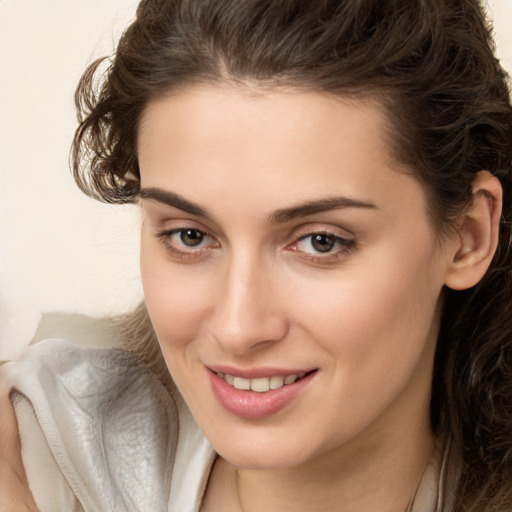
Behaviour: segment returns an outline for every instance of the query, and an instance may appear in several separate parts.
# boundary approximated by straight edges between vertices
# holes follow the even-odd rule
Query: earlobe
[[[467,289],[477,284],[482,278],[490,265],[498,244],[499,227],[502,205],[502,188],[498,179],[487,171],[481,171],[476,176],[473,182],[473,197],[470,205],[464,215],[458,233],[458,243],[445,280],[445,286],[457,290]]]

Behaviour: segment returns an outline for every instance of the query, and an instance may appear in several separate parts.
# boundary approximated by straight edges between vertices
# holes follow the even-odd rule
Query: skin
[[[0,380],[0,512],[8,512],[15,510],[19,512],[37,512],[37,508],[29,488],[21,457],[21,447],[16,420],[13,408],[9,399],[9,388]]]
[[[176,192],[200,205],[210,215],[209,219],[144,198],[141,263],[148,304],[168,365],[203,430],[220,454],[214,466],[201,511],[369,510],[403,510],[422,473],[433,441],[427,412],[441,288],[465,289],[477,283],[488,268],[497,245],[502,193],[499,181],[484,170],[474,178],[472,201],[450,238],[433,248],[435,235],[426,218],[424,193],[413,178],[402,172],[387,150],[384,120],[378,107],[360,102],[349,103],[315,94],[250,93],[245,90],[205,88],[187,90],[151,104],[144,114],[139,143],[143,186]],[[314,381],[300,397],[279,414],[263,420],[242,420],[224,411],[214,399],[204,376],[204,364],[227,362],[240,367],[277,364],[281,366],[314,365],[318,370]],[[20,440],[7,384],[0,382],[0,510],[36,510],[22,463]],[[281,209],[320,198],[332,197],[334,193],[373,204],[375,208],[340,208],[299,217],[281,216],[282,223],[269,222],[269,216]],[[171,226],[201,228],[208,234],[201,252],[178,256],[172,249],[186,250],[174,234],[170,241],[154,235]],[[354,247],[336,244],[337,256],[319,259],[306,234],[321,231],[358,242]]]
[[[406,509],[434,444],[428,410],[442,288],[447,285],[464,289],[479,279],[489,264],[497,238],[487,234],[499,217],[498,198],[485,199],[500,190],[494,177],[475,187],[475,208],[481,215],[460,220],[460,230],[438,244],[427,216],[426,196],[419,182],[393,158],[386,140],[386,121],[379,106],[368,102],[339,100],[319,93],[291,91],[266,92],[241,88],[205,86],[181,90],[148,105],[140,126],[138,146],[143,194],[142,204],[141,268],[147,306],[170,371],[202,430],[219,454],[201,510],[323,510],[394,511]],[[314,379],[294,401],[278,413],[258,420],[241,418],[225,410],[213,396],[206,367],[223,363],[238,368],[276,367],[317,369]],[[295,216],[288,212],[299,205],[340,196],[359,203]],[[336,242],[329,252],[320,254],[310,239],[313,233],[329,233]],[[192,246],[180,236],[189,228],[201,243]]]

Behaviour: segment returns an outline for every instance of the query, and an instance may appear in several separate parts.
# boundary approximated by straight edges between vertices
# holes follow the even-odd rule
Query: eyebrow
[[[205,209],[194,203],[187,200],[181,196],[175,193],[157,188],[150,188],[141,189],[139,195],[140,199],[150,199],[181,210],[195,216],[208,220],[212,220],[212,218]]]
[[[273,224],[279,224],[288,222],[295,219],[332,210],[352,208],[365,209],[377,209],[377,206],[371,201],[367,201],[341,196],[336,196],[310,201],[292,207],[277,210],[269,216],[269,222]],[[150,199],[181,210],[195,216],[208,220],[213,220],[212,216],[202,207],[173,192],[167,191],[157,188],[143,188],[139,194],[140,199]]]
[[[326,212],[332,210],[351,208],[368,209],[377,209],[377,206],[371,201],[364,201],[352,198],[341,196],[336,196],[307,202],[290,208],[280,209],[273,213],[270,217],[270,222],[276,224],[288,222],[297,218],[300,218],[319,213]]]

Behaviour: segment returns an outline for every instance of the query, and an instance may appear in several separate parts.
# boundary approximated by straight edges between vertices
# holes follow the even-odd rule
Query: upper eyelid
[[[328,225],[318,223],[315,225],[303,225],[293,230],[292,235],[291,233],[290,238],[294,238],[298,240],[308,236],[321,233],[322,234],[327,234],[339,238],[353,241],[355,239],[355,235],[349,230],[338,226]]]
[[[309,236],[316,234],[325,234],[333,236],[337,238],[354,242],[357,236],[350,230],[344,227],[334,225],[330,223],[314,222],[312,223],[305,223],[286,230],[287,234],[285,236],[286,241],[284,245],[289,245]],[[206,226],[201,222],[194,219],[186,218],[170,218],[163,220],[157,222],[158,226],[154,226],[154,231],[156,235],[162,237],[166,235],[188,229],[194,229],[199,231],[219,243],[224,236],[222,232],[216,234],[210,227]]]
[[[311,226],[303,225],[288,231],[286,237],[289,241],[288,243],[316,234],[324,234],[333,236],[337,238],[351,240],[355,238],[354,234],[348,230],[340,227]],[[207,236],[218,241],[219,236],[212,233],[212,230],[208,228],[196,221],[188,219],[174,219],[171,221],[163,221],[164,226],[155,227],[154,230],[157,236],[174,233],[188,229],[193,229],[202,232]],[[176,226],[165,226],[166,222],[178,223]]]
[[[331,236],[343,246],[346,247],[356,244],[356,240],[349,238],[337,235],[330,232],[322,232],[316,231],[318,232],[312,232],[305,235],[297,238],[289,245],[293,245],[305,240],[315,235],[321,234],[324,235]]]
[[[203,234],[207,237],[213,240],[217,241],[217,239],[206,230],[191,226],[182,226],[184,227],[172,228],[166,228],[160,229],[156,231],[156,236],[159,237],[171,236],[178,233],[189,229],[201,232]]]
[[[310,231],[306,233],[297,236],[295,240],[301,240],[309,237],[312,236],[320,234],[323,235],[331,236],[334,238],[344,240],[353,240],[347,236],[342,235],[332,232],[334,231],[328,230],[317,230],[315,231]]]
[[[187,229],[194,229],[202,232],[209,236],[216,238],[212,233],[213,230],[206,226],[205,226],[203,222],[192,219],[186,217],[182,218],[178,217],[179,218],[171,218],[159,219],[155,220],[153,228],[155,232],[164,232],[179,231]]]

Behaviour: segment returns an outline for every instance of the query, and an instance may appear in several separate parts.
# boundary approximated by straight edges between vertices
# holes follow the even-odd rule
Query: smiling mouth
[[[216,375],[222,379],[231,386],[239,390],[252,391],[260,393],[264,393],[271,390],[275,390],[294,383],[313,372],[293,374],[284,376],[280,375],[249,379],[231,375],[220,372],[216,372]]]
[[[209,380],[213,394],[221,406],[230,413],[242,418],[253,420],[260,420],[274,415],[291,404],[310,387],[318,372],[318,368],[307,371],[297,369],[293,370],[262,368],[254,368],[250,370],[237,370],[226,367],[218,367],[214,369],[209,368]]]

